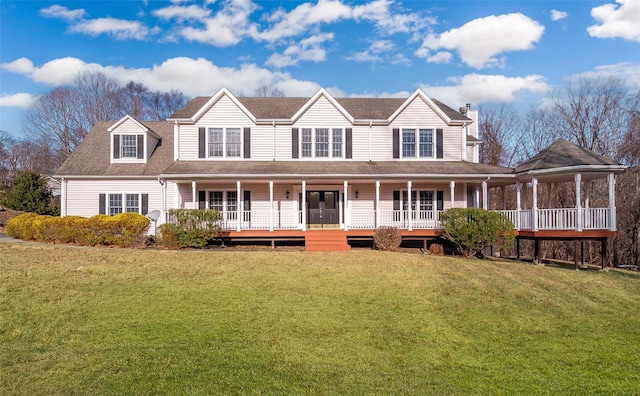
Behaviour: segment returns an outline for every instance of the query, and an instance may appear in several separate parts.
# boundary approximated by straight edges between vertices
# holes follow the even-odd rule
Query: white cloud
[[[364,63],[375,63],[380,62],[382,61],[382,57],[375,55],[371,53],[367,50],[364,51],[358,52],[357,52],[350,56],[345,57],[346,60],[355,61],[355,62]]]
[[[83,9],[70,10],[64,6],[54,5],[47,8],[40,9],[40,14],[46,17],[60,18],[66,20],[69,24],[69,31],[71,32],[87,34],[93,36],[97,36],[102,34],[106,34],[118,40],[125,40],[129,39],[142,40],[146,39],[151,33],[157,33],[158,29],[150,29],[141,22],[119,19],[110,17],[94,19],[85,19],[87,12]]]
[[[97,36],[103,34],[109,35],[116,39],[121,40],[133,39],[138,40],[144,40],[152,31],[139,21],[133,21],[118,19],[108,17],[89,20],[84,20],[74,24],[70,28],[71,32],[83,33],[93,36]]]
[[[458,28],[439,34],[430,33],[424,40],[421,48],[416,51],[417,56],[428,58],[432,50],[444,49],[457,51],[461,59],[465,64],[478,69],[490,66],[501,66],[504,60],[495,56],[505,52],[531,49],[535,43],[539,41],[544,31],[544,27],[537,22],[520,13],[512,13],[475,19]]]
[[[409,66],[412,64],[411,60],[407,58],[404,54],[399,53],[392,56],[391,63],[393,65],[404,65]]]
[[[447,51],[440,51],[433,55],[431,55],[427,57],[427,61],[431,63],[442,63],[446,64],[451,62],[453,58],[453,54]]]
[[[395,45],[394,43],[388,40],[377,40],[373,42],[372,43],[370,47],[371,52],[376,53],[388,52],[394,49]]]
[[[290,45],[284,52],[283,54],[273,54],[266,62],[267,65],[271,65],[280,68],[295,65],[302,61],[322,62],[322,61],[326,60],[326,51],[321,46],[324,42],[333,40],[334,36],[332,32],[325,34],[318,34],[302,40],[297,44]]]
[[[640,64],[628,62],[614,64],[597,66],[593,70],[575,75],[569,77],[585,77],[589,78],[608,77],[613,77],[618,78],[635,93],[640,87]]]
[[[640,1],[634,0],[615,0],[620,5],[612,4],[607,4],[591,9],[591,15],[598,23],[587,28],[587,30],[590,36],[600,38],[622,38],[627,40],[640,42]]]
[[[208,17],[210,15],[211,11],[205,8],[195,5],[190,5],[188,6],[169,6],[153,11],[152,14],[162,19],[166,20],[175,19],[180,22],[191,20],[201,20]]]
[[[430,97],[434,97],[449,105],[453,106],[457,103],[472,103],[475,105],[487,102],[514,102],[518,94],[527,92],[531,93],[542,94],[546,92],[549,88],[543,77],[538,75],[531,75],[524,77],[509,77],[502,75],[482,75],[473,73],[460,77],[452,77],[447,80],[452,84],[440,86],[422,84],[421,87]]]
[[[555,10],[557,9],[552,9],[550,13],[551,19],[552,21],[556,21],[567,18],[568,17],[568,13],[563,11]]]
[[[249,27],[249,15],[256,9],[256,5],[249,0],[226,0],[221,10],[214,17],[203,18],[198,21],[206,25],[203,29],[189,26],[183,28],[181,31],[182,36],[188,40],[216,46],[223,47],[237,44],[247,35]]]
[[[32,105],[36,98],[32,95],[28,93],[18,93],[11,95],[0,95],[0,107],[14,107],[26,109]]]
[[[124,84],[132,80],[143,84],[152,90],[167,91],[173,89],[178,89],[188,96],[211,95],[223,86],[236,93],[251,94],[257,88],[265,85],[277,87],[289,96],[313,95],[320,87],[316,82],[293,79],[289,73],[276,72],[251,64],[244,64],[237,67],[220,67],[205,59],[182,57],[172,58],[150,68],[126,68],[119,66],[105,66],[93,63],[88,63],[76,58],[68,57],[52,60],[39,67],[34,66],[30,60],[22,58],[10,63],[0,65],[5,70],[26,76],[33,81],[55,86],[72,84],[77,74],[88,71],[100,72]]]
[[[39,11],[40,15],[47,17],[54,18],[65,19],[63,20],[71,21],[83,18],[86,14],[86,11],[83,9],[70,10],[66,7],[59,5],[53,5],[49,7],[44,8]]]
[[[422,16],[415,13],[401,14],[391,14],[390,7],[393,1],[389,0],[375,0],[371,2],[353,7],[353,17],[357,20],[366,20],[374,23],[380,32],[385,34],[404,33],[410,33],[419,31],[427,25],[436,23],[435,18]]]

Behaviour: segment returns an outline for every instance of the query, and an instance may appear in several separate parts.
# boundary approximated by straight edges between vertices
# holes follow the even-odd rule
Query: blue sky
[[[523,108],[541,103],[550,90],[563,85],[565,78],[583,74],[614,74],[632,88],[640,89],[640,0],[560,1],[426,1],[377,0],[361,1],[334,0],[294,1],[212,0],[198,1],[29,1],[1,0],[0,13],[0,128],[20,137],[22,115],[39,95],[71,82],[78,73],[89,70],[100,71],[125,83],[133,79],[155,90],[181,89],[188,97],[211,95],[224,86],[236,94],[252,95],[257,87],[267,85],[279,88],[287,96],[310,96],[323,86],[335,96],[385,96],[406,97],[418,88],[455,108],[470,103],[474,106],[505,102]]]

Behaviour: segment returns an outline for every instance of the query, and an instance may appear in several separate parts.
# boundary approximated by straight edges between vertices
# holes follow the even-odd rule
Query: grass
[[[421,394],[445,395],[494,394],[638,394],[640,387],[640,274],[620,271],[581,271],[511,262],[495,262],[370,251],[339,253],[200,251],[159,251],[0,244],[0,395],[207,394]]]

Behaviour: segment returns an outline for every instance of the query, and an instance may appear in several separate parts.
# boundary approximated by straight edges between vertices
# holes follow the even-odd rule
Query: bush
[[[176,232],[176,228],[173,224],[164,223],[158,227],[158,245],[159,245],[168,249],[177,249],[180,247],[179,244],[178,236]]]
[[[58,215],[58,209],[52,205],[52,195],[48,188],[46,179],[32,170],[26,170],[16,174],[13,180],[12,186],[6,191],[0,203],[5,206],[12,209],[21,211],[32,212],[39,214],[54,215]]]
[[[185,248],[189,247],[194,248],[200,248],[208,246],[219,235],[221,215],[217,210],[207,209],[172,209],[168,212],[170,223],[162,226],[162,240],[163,246],[171,248],[176,242],[179,247]]]
[[[395,227],[381,226],[375,230],[373,239],[375,249],[379,250],[388,251],[397,251],[402,241],[402,238],[399,230]]]
[[[122,247],[138,245],[142,243],[150,223],[146,216],[135,213],[125,213],[114,216],[99,215],[89,218],[85,218],[77,216],[69,216],[62,218],[43,215],[38,215],[34,213],[27,213],[11,219],[7,224],[6,230],[8,235],[16,238],[28,240],[35,240],[43,242],[70,243],[76,243],[82,245],[113,245]]]
[[[443,256],[444,254],[444,250],[442,245],[437,243],[432,243],[429,247],[429,251],[432,255]]]
[[[468,258],[476,255],[488,246],[493,245],[501,246],[509,248],[515,239],[515,235],[513,229],[513,225],[507,217],[497,212],[493,212],[478,208],[453,208],[444,212],[440,215],[440,219],[442,228],[442,236],[453,243],[456,247],[459,253]]]

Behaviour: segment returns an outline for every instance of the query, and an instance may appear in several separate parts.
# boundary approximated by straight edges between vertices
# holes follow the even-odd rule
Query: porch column
[[[375,186],[376,184],[375,207],[375,221],[374,228],[378,228],[380,225],[380,182],[381,181],[377,180]]]
[[[575,178],[575,183],[576,205],[576,231],[583,231],[582,218],[581,194],[581,174],[577,173],[574,178]]]
[[[488,193],[487,180],[484,180],[482,183],[482,207],[484,210],[488,210]]]
[[[409,180],[407,183],[408,196],[407,199],[408,204],[407,208],[408,216],[408,231],[412,231],[412,213],[413,215],[412,209],[411,190],[412,186],[412,182]]]
[[[243,201],[241,198],[241,181],[239,180],[236,182],[237,186],[237,203],[236,201],[237,207],[237,225],[236,229],[239,233],[241,231],[242,213],[242,209]]]
[[[590,181],[586,181],[584,185],[585,189],[584,194],[585,194],[584,201],[584,217],[583,215],[584,220],[583,227],[587,228],[588,229],[593,226],[592,225],[592,218],[590,213],[589,212],[590,204],[590,200],[591,186],[592,182]]]
[[[455,181],[450,181],[450,194],[451,208],[454,208],[455,206],[455,185],[456,185]]]
[[[63,177],[61,180],[61,184],[60,207],[60,214],[61,218],[66,216],[67,196],[67,188],[66,181]]]
[[[196,206],[197,200],[196,182],[194,179],[192,182],[192,209],[198,209],[198,206]]]
[[[346,180],[345,179],[343,183],[344,189],[344,230],[348,232],[348,226],[350,222],[350,212],[348,209],[349,206],[348,203],[350,201],[348,198],[348,181]]]
[[[306,232],[306,225],[307,221],[306,216],[306,205],[307,207],[306,200],[306,182],[304,179],[302,182],[302,206],[301,210],[302,216],[302,230]]]
[[[516,225],[515,223],[516,230],[520,230],[521,226],[521,214],[520,216],[521,208],[521,197],[522,183],[518,181],[516,184],[516,214],[515,219]]]
[[[538,190],[537,192],[538,181],[536,177],[532,178],[532,222],[533,222],[532,226],[532,230],[534,231],[538,231],[538,204],[537,200]]]
[[[608,177],[609,191],[609,204],[610,226],[610,231],[616,231],[617,229],[616,206],[615,203],[615,173],[610,173]]]
[[[475,208],[479,208],[480,206],[480,192],[478,188],[475,188],[473,198],[474,198],[473,207]]]
[[[269,217],[269,231],[274,231],[274,224],[273,203],[273,180],[269,180],[269,200],[270,204]]]

